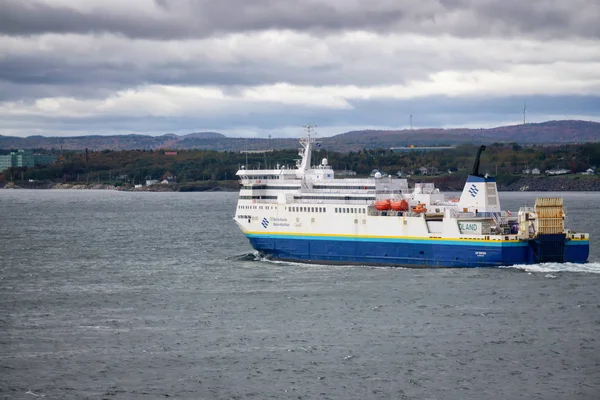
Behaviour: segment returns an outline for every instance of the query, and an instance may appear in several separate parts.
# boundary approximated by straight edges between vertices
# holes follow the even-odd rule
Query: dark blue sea
[[[416,269],[326,266],[255,261],[247,241],[233,223],[237,193],[144,193],[84,190],[0,190],[0,399],[494,399],[600,399],[600,193],[564,193],[568,227],[592,233],[590,264],[551,264],[494,269]],[[500,193],[504,208],[517,212],[519,205],[532,205],[536,196],[554,193]]]

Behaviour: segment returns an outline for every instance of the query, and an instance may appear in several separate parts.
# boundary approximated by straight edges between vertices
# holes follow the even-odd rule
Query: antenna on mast
[[[303,126],[307,131],[308,138],[310,139],[311,135],[311,132],[313,128],[317,127],[317,125],[315,124],[308,124],[304,126]]]
[[[314,124],[310,124],[303,126],[307,132],[307,136],[300,139],[300,143],[302,148],[299,149],[299,154],[302,158],[301,160],[297,160],[297,166],[300,171],[305,171],[310,168],[311,156],[312,149],[310,145],[316,141],[311,135],[313,134],[313,128],[317,126]]]

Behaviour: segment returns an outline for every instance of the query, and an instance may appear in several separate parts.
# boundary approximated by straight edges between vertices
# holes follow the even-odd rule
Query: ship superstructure
[[[410,189],[406,179],[376,176],[368,179],[336,179],[327,159],[323,158],[319,165],[311,166],[311,153],[315,140],[309,126],[306,135],[300,141],[299,157],[294,168],[279,166],[273,169],[251,170],[243,167],[237,172],[241,185],[235,221],[261,256],[274,259],[320,263],[405,266],[410,267],[489,267],[547,262],[586,262],[589,254],[589,234],[575,232],[565,228],[562,198],[538,198],[533,208],[521,208],[516,216],[501,210],[495,178],[479,174],[479,161],[484,145],[479,149],[474,165],[459,199],[448,199],[430,183],[417,184]]]

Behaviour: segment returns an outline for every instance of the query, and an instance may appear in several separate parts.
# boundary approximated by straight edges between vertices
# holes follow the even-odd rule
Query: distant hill
[[[600,123],[574,120],[563,120],[498,127],[487,129],[475,129],[459,128],[451,129],[373,130],[354,131],[320,139],[322,148],[345,152],[364,149],[399,147],[414,145],[453,145],[466,143],[487,144],[497,142],[504,143],[515,142],[521,144],[550,144],[594,142],[600,141]],[[0,149],[37,149],[92,150],[173,149],[204,149],[226,151],[288,149],[298,147],[297,139],[280,138],[258,139],[231,138],[216,132],[199,132],[183,135],[177,135],[170,133],[160,136],[136,135],[138,134],[105,136],[97,135],[70,137],[54,137],[32,136],[24,138],[0,135]],[[304,134],[299,130],[298,137]]]
[[[214,132],[197,132],[199,133],[195,133],[187,134],[181,137],[188,139],[219,139],[226,138],[226,136],[220,133]]]
[[[344,151],[356,150],[358,148],[381,148],[400,147],[414,145],[418,146],[433,145],[452,145],[468,143],[483,144],[490,144],[495,142],[506,143],[513,142],[521,144],[550,144],[596,142],[600,141],[600,123],[596,122],[583,121],[563,120],[498,127],[486,129],[469,129],[465,128],[443,129],[423,129],[386,131],[382,130],[374,130],[354,131],[323,139],[323,146],[334,148]]]

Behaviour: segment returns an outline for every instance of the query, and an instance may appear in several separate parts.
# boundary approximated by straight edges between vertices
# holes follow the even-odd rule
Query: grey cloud
[[[316,86],[342,84],[363,85],[400,83],[410,79],[425,78],[435,67],[419,61],[414,64],[392,65],[382,69],[379,64],[326,63],[308,68],[281,63],[264,63],[256,61],[248,61],[243,64],[223,65],[213,62],[209,59],[184,62],[165,61],[156,65],[136,65],[126,60],[107,62],[67,59],[61,52],[50,55],[33,54],[16,56],[8,55],[4,58],[0,58],[0,87],[11,84],[16,90],[4,90],[0,95],[0,100],[19,100],[50,96],[73,96],[79,98],[99,97],[103,94],[147,84],[211,86],[219,86],[230,92],[235,91],[247,86],[266,85],[284,82],[300,85]]]
[[[26,56],[6,56],[0,60],[0,79],[17,84],[61,84],[78,83],[95,84],[99,82],[129,84],[135,84],[135,67],[124,62],[118,65],[100,62],[89,64],[83,62],[75,64],[60,59],[59,53],[53,57],[45,57],[31,54]]]
[[[117,91],[144,83],[144,77],[135,74],[136,69],[131,66],[121,65],[120,66],[101,63],[90,65],[70,63],[57,57],[49,58],[32,54],[27,56],[7,56],[0,59],[0,101],[33,101],[38,98],[51,97],[105,98]]]
[[[25,35],[49,33],[82,33],[105,32],[123,33],[129,36],[144,35],[140,28],[130,24],[126,15],[109,15],[98,13],[92,15],[79,12],[65,7],[53,6],[35,1],[27,2],[16,0],[0,0],[0,32],[9,35]]]
[[[464,37],[522,35],[548,38],[565,37],[600,37],[600,7],[597,0],[526,1],[518,0],[421,0],[362,2],[360,7],[337,1],[320,1],[298,0],[291,2],[276,0],[156,0],[158,13],[140,9],[135,15],[127,15],[118,11],[86,13],[33,1],[11,0],[0,0],[0,32],[11,35],[24,35],[51,32],[95,33],[108,32],[139,38],[197,38],[233,32],[245,32],[269,29],[287,29],[301,31],[324,32],[354,30],[386,32],[410,32],[428,34],[447,34]]]
[[[52,84],[17,84],[0,80],[0,102],[7,102],[20,101],[29,104],[40,98],[65,97],[69,97],[83,99],[104,99],[114,94],[116,90],[123,89],[129,86],[123,85],[119,86],[115,85],[104,84],[100,85],[96,84],[93,85],[85,83]]]
[[[63,7],[50,5],[34,1],[24,2],[17,0],[0,0],[0,32],[11,35],[24,35],[48,33],[115,33],[136,38],[170,39],[193,38],[200,38],[222,33],[254,31],[268,29],[282,29],[305,30],[318,29],[333,30],[349,28],[368,28],[375,20],[377,25],[389,25],[395,21],[394,14],[402,14],[398,11],[382,13],[365,10],[360,13],[340,14],[333,11],[324,3],[308,4],[300,2],[287,4],[283,7],[274,5],[282,3],[263,0],[251,3],[241,0],[203,1],[192,2],[183,10],[178,3],[163,0],[158,3],[164,11],[158,19],[142,9],[137,15],[100,12],[90,14]]]

